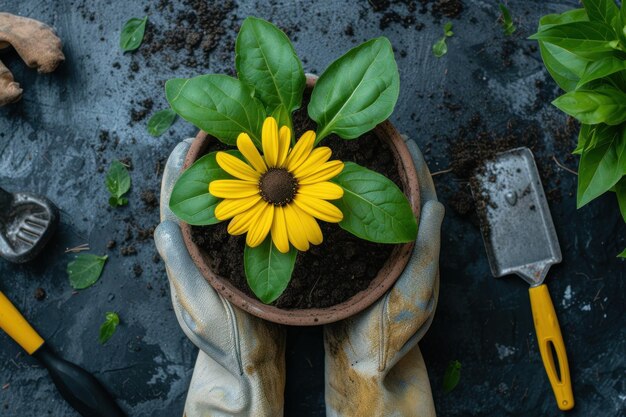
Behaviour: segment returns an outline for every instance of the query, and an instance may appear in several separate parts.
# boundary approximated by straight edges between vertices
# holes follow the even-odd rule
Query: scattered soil
[[[291,282],[284,293],[272,304],[278,307],[287,309],[298,308],[328,307],[343,302],[368,286],[390,255],[394,245],[376,244],[359,239],[340,228],[338,225],[319,222],[325,240],[320,246],[312,246],[309,251],[299,253]],[[227,233],[227,221],[214,226],[192,227],[192,240],[207,253],[212,262],[211,266],[219,275],[228,279],[243,292],[254,297],[246,281],[243,264],[243,251],[245,243],[245,236],[232,236]],[[335,136],[326,137],[322,144],[333,149],[333,159],[353,161],[385,175],[401,187],[398,172],[389,146],[370,131],[356,140],[345,141]],[[310,120],[306,114],[306,104],[309,98],[305,96],[302,109],[294,114],[294,126],[298,135],[309,129],[315,129],[314,122]],[[222,144],[216,143],[208,152],[224,148]]]
[[[463,3],[458,0],[436,0],[432,6],[432,12],[433,16],[438,17],[456,18],[460,15],[463,10]]]
[[[154,191],[152,190],[145,190],[141,192],[141,199],[146,207],[150,209],[153,209],[159,206],[159,201]]]
[[[45,290],[43,288],[39,287],[35,290],[34,294],[34,298],[38,301],[42,301],[46,298],[47,294]]]

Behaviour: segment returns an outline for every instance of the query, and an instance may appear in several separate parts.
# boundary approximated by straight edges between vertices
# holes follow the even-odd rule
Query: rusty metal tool
[[[565,346],[553,304],[547,287],[543,282],[551,265],[558,263],[562,260],[558,239],[532,152],[527,148],[518,148],[500,154],[485,163],[472,182],[472,191],[477,202],[483,237],[492,274],[496,277],[512,274],[516,274],[530,284],[530,298],[533,317],[541,357],[560,410],[573,409],[574,401],[569,368]]]

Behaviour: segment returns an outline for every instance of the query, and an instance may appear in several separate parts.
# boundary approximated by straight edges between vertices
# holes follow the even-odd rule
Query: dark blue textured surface
[[[533,32],[540,15],[577,7],[577,2],[556,3],[512,1],[508,3],[518,28],[508,66],[503,63],[503,36],[496,20],[499,13],[495,2],[465,1],[464,10],[454,22],[448,55],[438,60],[432,56],[431,46],[442,34],[443,21],[433,17],[430,6],[411,8],[404,1],[374,10],[372,1],[240,1],[223,24],[225,32],[209,59],[195,69],[182,65],[172,70],[164,57],[186,58],[186,53],[122,54],[117,46],[120,27],[130,16],[143,16],[148,1],[78,1],[0,0],[0,10],[40,19],[54,26],[63,40],[67,61],[54,74],[42,76],[24,66],[12,52],[0,56],[26,90],[22,102],[0,109],[0,186],[10,190],[25,190],[44,194],[57,203],[62,212],[60,230],[41,257],[29,265],[16,266],[0,260],[0,286],[50,343],[65,357],[93,371],[114,393],[131,416],[180,416],[197,351],[178,328],[171,306],[163,264],[152,260],[156,252],[150,237],[141,241],[144,231],[158,224],[158,210],[147,208],[139,197],[143,190],[158,191],[162,164],[178,141],[195,134],[193,126],[179,120],[162,138],[152,138],[145,132],[146,119],[131,124],[130,109],[140,109],[140,100],[153,98],[155,111],[166,106],[162,84],[167,78],[226,71],[233,66],[234,25],[250,14],[268,18],[289,30],[307,72],[320,72],[335,58],[355,44],[381,34],[389,37],[397,52],[402,92],[392,120],[424,149],[432,171],[447,169],[449,161],[443,136],[451,136],[478,110],[489,127],[500,132],[512,116],[543,128],[538,162],[548,164],[553,153],[563,162],[567,153],[555,145],[553,128],[566,120],[548,102],[559,93],[525,38]],[[518,278],[491,278],[478,228],[449,209],[444,225],[440,302],[433,326],[421,344],[431,379],[439,416],[559,416],[536,346],[526,285]],[[624,306],[624,263],[614,257],[625,246],[626,229],[620,219],[614,196],[606,196],[577,211],[575,207],[575,176],[555,167],[548,185],[563,197],[550,203],[563,254],[563,263],[553,268],[547,279],[568,348],[577,407],[569,416],[622,416],[626,400]],[[58,395],[47,375],[5,335],[0,333],[0,416],[75,416]],[[321,350],[321,329],[291,329],[288,350],[287,416],[323,416],[323,357]],[[74,295],[64,272],[71,255],[64,250],[88,242],[93,253],[110,255],[103,276],[95,286]],[[127,208],[109,209],[102,171],[113,158],[131,157],[133,186]],[[106,312],[116,310],[123,323],[107,345],[97,343],[98,328]],[[461,381],[456,390],[445,396],[441,389],[443,371],[452,358],[463,364]],[[148,13],[151,24],[170,29],[172,13],[158,12],[153,5]],[[444,174],[434,177],[445,205],[451,195],[446,187],[459,180]],[[385,22],[392,12],[414,18],[414,23]],[[43,286],[48,295],[44,301],[34,300],[35,288]],[[121,250],[132,244],[138,254],[122,257]],[[451,102],[464,107],[454,113],[445,106]],[[102,130],[109,131],[109,142],[100,142]],[[536,81],[544,82],[543,94],[538,96]],[[117,242],[115,249],[106,249],[109,239]],[[172,1],[173,9],[183,9],[179,1]]]

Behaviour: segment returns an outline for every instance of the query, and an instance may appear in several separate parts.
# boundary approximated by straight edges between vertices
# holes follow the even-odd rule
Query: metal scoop
[[[0,187],[0,257],[4,258],[11,262],[20,263],[26,262],[34,258],[43,248],[53,234],[58,222],[58,209],[46,198],[27,193],[9,193]]]
[[[491,270],[495,277],[512,274],[516,274],[530,284],[530,300],[540,353],[559,408],[566,411],[574,407],[574,401],[566,352],[557,317],[547,287],[543,282],[551,265],[558,263],[562,260],[560,249],[554,226],[533,155],[529,149],[523,147],[504,152],[484,164],[484,168],[476,175],[476,181],[472,183],[472,191],[477,202],[483,237]]]

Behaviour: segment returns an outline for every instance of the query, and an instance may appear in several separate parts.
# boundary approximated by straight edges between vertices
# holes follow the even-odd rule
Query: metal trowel
[[[528,148],[522,147],[505,152],[486,162],[478,172],[472,184],[472,191],[477,204],[483,237],[491,270],[495,277],[516,274],[530,284],[530,300],[540,353],[559,408],[566,411],[574,407],[574,400],[566,351],[556,314],[547,287],[543,282],[551,265],[558,263],[562,260],[560,248],[552,219],[533,155]]]
[[[49,200],[43,197],[28,193],[9,193],[0,187],[0,257],[16,263],[22,263],[31,260],[38,255],[53,234],[58,222],[58,210]]]

